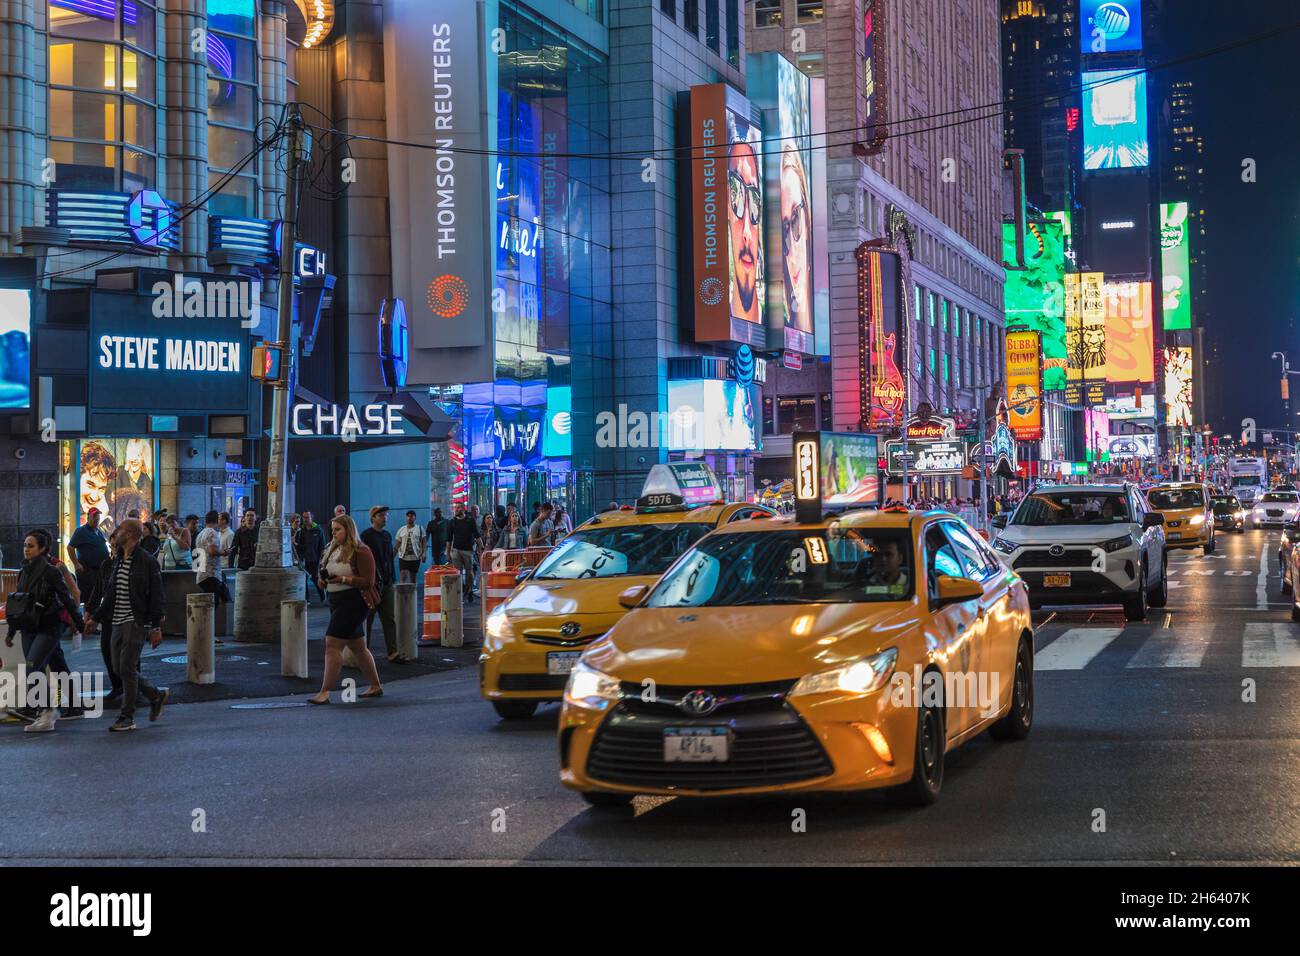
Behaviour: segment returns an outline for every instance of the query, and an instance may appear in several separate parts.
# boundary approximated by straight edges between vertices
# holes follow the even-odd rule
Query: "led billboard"
[[[875,435],[841,432],[822,432],[820,438],[821,492],[826,505],[857,504],[880,504],[880,485],[878,471],[879,458],[878,439]]]
[[[1108,383],[1154,383],[1154,349],[1151,286],[1150,282],[1105,282],[1103,291],[1105,302],[1105,378]]]
[[[1084,26],[1080,32],[1081,52],[1085,54],[1101,54],[1113,52],[1133,52],[1142,50],[1141,0],[1080,0],[1080,20]]]
[[[1164,385],[1166,409],[1166,423],[1172,427],[1192,427],[1194,385],[1193,353],[1191,347],[1165,347],[1164,352]]]
[[[899,370],[907,364],[903,354],[907,324],[906,307],[912,295],[900,293],[902,286],[912,284],[902,277],[904,262],[897,252],[875,248],[858,247],[859,354],[868,357],[859,363],[859,397],[862,421],[873,427],[901,424],[905,414],[905,379]]]
[[[24,409],[30,407],[31,393],[30,352],[31,330],[31,292],[24,289],[0,289],[0,409]]]
[[[1083,189],[1086,228],[1082,253],[1088,268],[1108,275],[1149,276],[1151,268],[1151,201],[1149,176],[1133,173],[1086,177]]]
[[[1084,170],[1147,167],[1149,160],[1145,72],[1136,70],[1107,70],[1083,72]]]
[[[1043,387],[1047,389],[1064,389],[1066,378],[1066,356],[1064,310],[1064,286],[1065,266],[1062,225],[1058,220],[1042,223],[1028,222],[1025,246],[1025,270],[1006,269],[1005,306],[1007,327],[1034,329],[1041,336],[1043,365]],[[1013,262],[1017,229],[1015,223],[1003,223],[1003,262]]]
[[[674,451],[736,451],[757,450],[761,448],[756,420],[754,393],[757,386],[740,384],[734,381],[706,379],[669,380],[668,395],[669,420],[667,430],[668,449]]]
[[[1042,415],[1041,392],[1043,375],[1041,362],[1040,335],[1037,331],[1008,329],[1005,336],[1005,367],[1008,422],[1018,440],[1035,441],[1042,437]]]
[[[94,439],[80,443],[78,461],[78,515],[82,521],[91,507],[98,508],[103,515],[101,530],[108,534],[135,510],[142,520],[148,520],[154,511],[156,499],[156,451],[153,439],[132,438],[128,439]]]
[[[765,349],[767,299],[764,224],[765,207],[764,152],[762,134],[749,101],[725,83],[694,86],[685,96],[690,153],[683,158],[683,180],[691,185],[688,216],[693,237],[691,297],[695,339],[699,342],[735,342]]]
[[[773,252],[768,264],[767,287],[767,313],[773,336],[768,339],[776,347],[808,354],[815,353],[815,309],[818,262],[813,240],[814,198],[820,194],[813,184],[811,93],[810,79],[779,52],[751,55],[747,60],[747,92],[752,101],[764,111],[764,128],[776,130],[776,139],[769,141],[765,166],[766,230],[766,248]]]
[[[1187,330],[1191,328],[1191,290],[1189,256],[1188,202],[1163,203],[1160,208],[1160,239],[1163,291],[1163,324],[1166,331]]]
[[[1100,382],[1105,380],[1107,358],[1106,301],[1103,289],[1103,273],[1070,273],[1065,276],[1066,300],[1066,326],[1067,380],[1072,383]]]

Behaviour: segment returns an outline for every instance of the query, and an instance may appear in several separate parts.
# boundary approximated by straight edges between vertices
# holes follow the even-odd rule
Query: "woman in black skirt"
[[[331,615],[326,634],[325,665],[321,692],[307,701],[312,704],[328,704],[330,689],[338,682],[342,668],[342,655],[345,647],[351,650],[371,686],[359,697],[368,698],[383,696],[375,662],[365,643],[364,624],[368,610],[378,605],[379,596],[375,586],[376,568],[373,552],[360,541],[355,524],[350,516],[343,514],[331,520],[331,540],[320,562],[319,575],[320,585],[326,589]]]

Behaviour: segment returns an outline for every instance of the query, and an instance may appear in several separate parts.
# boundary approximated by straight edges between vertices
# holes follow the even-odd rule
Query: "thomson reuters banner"
[[[1028,330],[1007,330],[1005,339],[1007,404],[1009,412],[1008,422],[1017,439],[1025,441],[1033,441],[1042,438],[1041,384],[1042,380],[1041,341],[1040,332]]]
[[[492,82],[485,98],[484,53],[496,24],[496,4],[476,0],[436,3],[384,0],[385,99],[388,137],[433,148],[390,145],[387,149],[393,292],[406,303],[410,340],[409,385],[485,380],[493,378],[492,229],[488,219],[493,206],[486,152],[495,148],[495,124],[489,121],[486,102],[496,97]]]
[[[748,101],[729,86],[721,83],[693,87],[683,95],[690,151],[681,180],[691,184],[687,214],[692,234],[692,265],[690,295],[696,342],[734,342],[765,349],[767,300],[764,237],[766,210],[762,134]]]

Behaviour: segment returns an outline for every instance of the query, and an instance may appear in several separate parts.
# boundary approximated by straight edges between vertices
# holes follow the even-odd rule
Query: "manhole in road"
[[[183,665],[187,663],[187,655],[174,655],[160,658],[163,663]],[[222,662],[241,662],[246,661],[250,658],[238,655],[231,655],[227,656],[218,656],[218,660]]]
[[[309,706],[304,702],[280,701],[272,701],[268,702],[242,703],[231,705],[231,709],[247,709],[251,710],[295,708]]]

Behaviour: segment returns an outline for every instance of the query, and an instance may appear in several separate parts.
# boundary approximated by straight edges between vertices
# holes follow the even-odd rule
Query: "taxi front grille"
[[[702,689],[714,695],[717,704],[714,712],[728,718],[740,712],[783,711],[785,696],[797,681],[789,679],[781,681],[719,686],[695,685],[651,685],[624,681],[621,686],[623,697],[622,706],[630,713],[665,714],[681,713],[680,703],[686,695]]]
[[[719,715],[701,718],[688,718],[683,715],[629,713],[626,699],[612,712],[598,731],[588,758],[587,773],[595,781],[649,789],[720,790],[773,786],[817,779],[834,773],[831,761],[807,725],[788,707],[762,713],[738,715],[732,719],[719,719]],[[712,763],[665,762],[664,757],[664,728],[726,726],[731,730],[728,761]]]
[[[1059,555],[1052,555],[1047,549],[1022,552],[1013,563],[1013,570],[1019,570],[1023,568],[1090,568],[1093,562],[1093,555],[1090,550],[1076,549],[1068,549]]]
[[[563,692],[567,684],[568,675],[532,674],[500,674],[498,682],[499,689],[503,691],[550,691]]]
[[[604,633],[586,635],[567,638],[551,635],[525,632],[523,636],[528,642],[557,647],[570,648],[583,647],[602,637]]]

